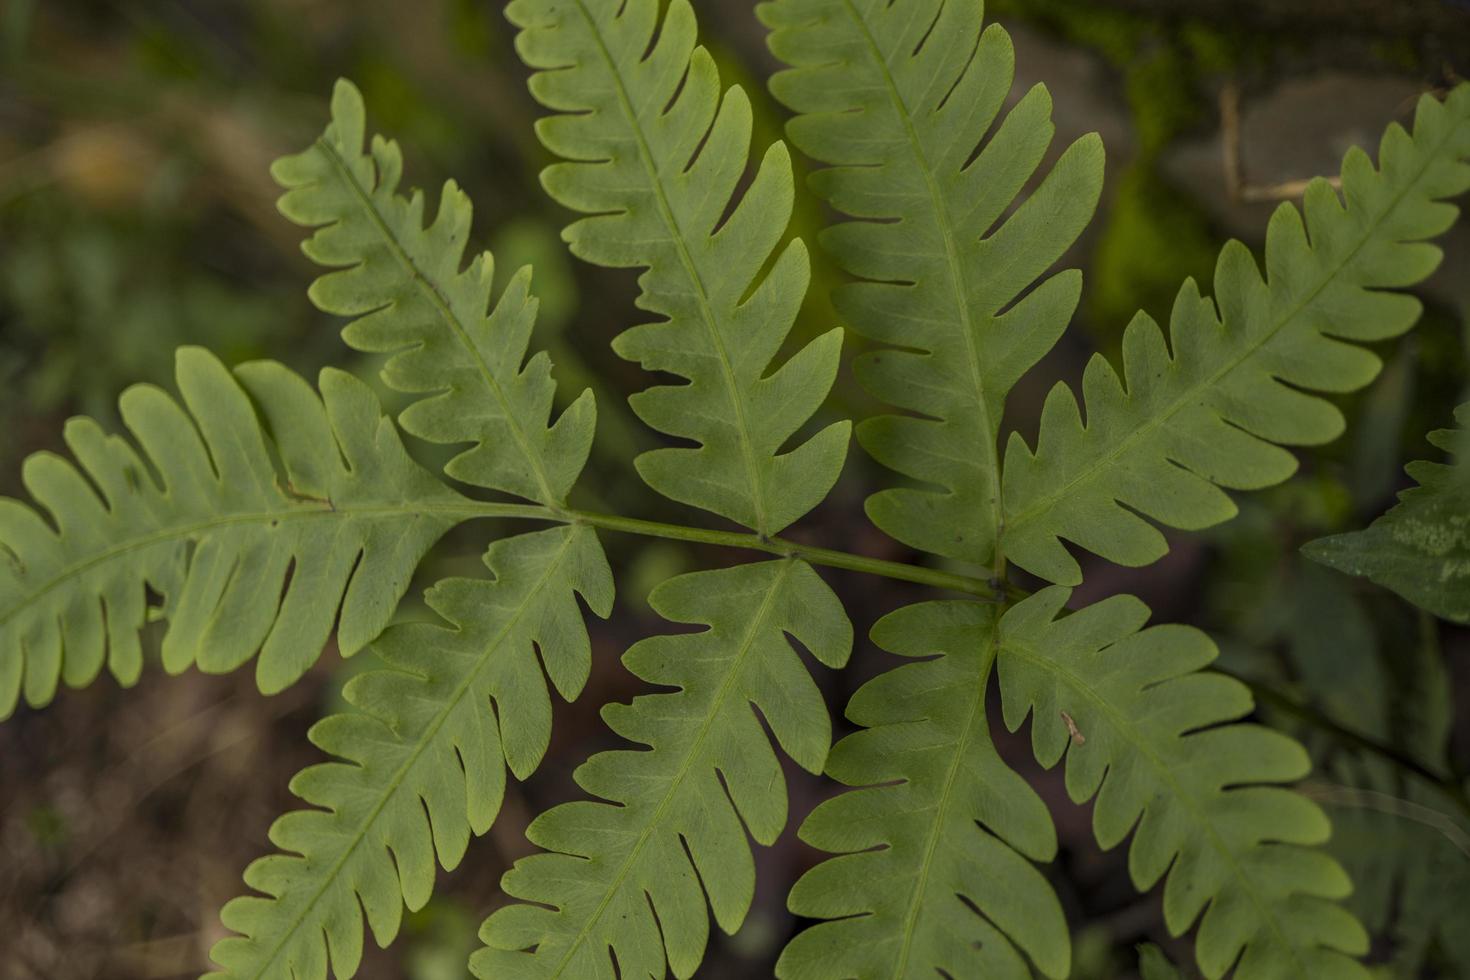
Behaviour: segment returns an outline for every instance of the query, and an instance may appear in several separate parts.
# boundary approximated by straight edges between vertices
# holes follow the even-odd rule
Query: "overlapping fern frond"
[[[705,627],[701,632],[648,638],[632,646],[623,659],[628,669],[649,683],[678,689],[604,707],[602,715],[615,732],[648,748],[597,754],[575,772],[578,784],[601,801],[563,804],[537,817],[527,835],[549,852],[523,859],[503,878],[504,891],[531,904],[510,905],[487,919],[480,936],[487,946],[470,961],[475,976],[591,980],[692,975],[705,954],[711,909],[719,926],[732,934],[742,923],[754,896],[754,864],[745,835],[769,846],[786,825],[787,805],[784,777],[762,721],[788,756],[808,771],[819,772],[827,756],[831,730],[821,695],[793,647],[791,636],[824,664],[839,668],[849,656],[853,633],[839,601],[807,563],[788,559],[687,574],[665,582],[649,596],[653,609],[671,621]]]
[[[1154,521],[1181,529],[1201,529],[1232,517],[1236,508],[1223,489],[1256,489],[1280,482],[1295,472],[1296,460],[1283,446],[1324,444],[1341,434],[1344,418],[1335,406],[1313,394],[1356,391],[1376,377],[1381,360],[1359,345],[1391,338],[1411,328],[1421,313],[1418,299],[1392,290],[1418,283],[1437,267],[1441,251],[1423,241],[1447,231],[1459,213],[1447,200],[1470,189],[1470,87],[1467,83],[1442,100],[1426,94],[1419,103],[1412,135],[1395,123],[1382,138],[1378,167],[1357,147],[1344,158],[1342,198],[1325,180],[1314,181],[1305,193],[1304,215],[1288,202],[1277,209],[1268,227],[1264,278],[1248,248],[1234,241],[1220,253],[1212,301],[1190,280],[1176,298],[1167,342],[1158,325],[1141,313],[1124,333],[1122,378],[1100,354],[1089,364],[1082,383],[1087,422],[1069,387],[1060,383],[1046,400],[1035,451],[1014,433],[1005,451],[1003,549],[1008,560],[1047,580],[1070,586],[1080,582],[1080,568],[1061,541],[1069,541],[1114,562],[1136,566],[1156,561],[1168,548]]]
[[[1081,275],[1074,269],[1047,277],[1047,272],[1077,238],[1093,214],[1103,182],[1103,147],[1095,133],[1068,148],[1018,207],[1015,202],[1035,179],[1054,137],[1050,94],[1038,83],[996,124],[1013,86],[1014,52],[1008,34],[998,26],[984,27],[980,0],[780,0],[759,7],[774,53],[793,68],[771,78],[772,92],[798,114],[788,126],[792,140],[804,153],[832,166],[815,173],[811,187],[837,209],[857,219],[828,228],[822,241],[847,271],[864,280],[837,288],[833,300],[847,324],[886,347],[855,360],[856,375],[878,398],[909,413],[868,419],[857,428],[858,439],[876,460],[931,487],[891,487],[868,498],[867,510],[874,523],[898,540],[934,554],[990,564],[1001,522],[1000,472],[997,445],[1005,397],[1014,383],[1050,349],[1065,330],[1080,297]]]
[[[1253,710],[1248,688],[1231,678],[1203,671],[1217,653],[1204,633],[1181,625],[1144,628],[1149,610],[1131,596],[1118,596],[1059,618],[1071,590],[1053,586],[1015,606],[1001,619],[998,670],[1005,723],[1015,731],[1029,718],[1036,757],[1047,768],[1065,759],[1067,792],[1076,803],[1094,800],[1093,823],[1098,843],[1109,849],[1130,838],[1129,871],[1137,888],[1147,890],[1164,878],[1163,913],[1171,934],[1182,935],[1199,919],[1195,956],[1205,977],[1215,980],[1234,968],[1235,977],[1369,977],[1355,958],[1367,951],[1368,937],[1356,919],[1334,901],[1350,893],[1351,883],[1339,864],[1314,846],[1327,840],[1331,828],[1320,807],[1283,785],[1305,776],[1310,761],[1300,745],[1280,732],[1235,721]]]
[[[1004,29],[984,26],[980,0],[781,0],[759,7],[775,54],[793,67],[772,78],[773,93],[799,113],[788,127],[795,144],[830,167],[816,172],[811,186],[837,208],[859,219],[829,228],[822,242],[859,282],[839,287],[834,299],[849,324],[886,347],[856,360],[857,375],[877,397],[912,414],[873,418],[858,426],[859,439],[874,458],[928,486],[889,488],[868,498],[867,513],[887,534],[930,553],[1002,566],[996,551],[1001,511],[998,433],[1008,389],[1059,339],[1078,301],[1080,274],[1046,272],[1075,240],[1095,209],[1102,181],[1102,146],[1094,135],[1073,144],[1018,207],[1016,201],[1037,174],[1054,135],[1048,93],[1037,85],[996,124],[1014,82],[1014,52]],[[984,701],[995,659],[994,607],[977,602],[929,602],[905,608],[876,625],[873,640],[893,653],[933,659],[899,668],[866,684],[847,706],[847,718],[865,728],[837,745],[827,773],[855,790],[821,806],[801,828],[804,840],[838,855],[802,877],[789,898],[793,913],[822,920],[787,946],[777,970],[785,978],[1031,977],[1031,964],[1049,977],[1067,975],[1070,943],[1057,899],[1030,860],[1050,860],[1056,848],[1049,816],[1035,792],[1000,760],[991,742]]]
[[[412,403],[399,417],[407,432],[438,444],[474,444],[444,467],[450,477],[554,506],[562,504],[588,458],[597,416],[591,390],[584,391],[553,424],[548,424],[555,390],[549,357],[542,351],[524,363],[538,305],[530,292],[530,268],[521,269],[491,305],[494,258],[486,251],[462,268],[472,217],[472,203],[452,179],[444,184],[436,217],[426,227],[423,193],[400,194],[403,158],[397,143],[375,135],[365,150],[365,109],[357,88],[343,79],[332,94],[332,122],[309,149],[275,162],[271,172],[286,190],[278,207],[294,223],[318,230],[303,244],[304,252],[318,264],[336,269],[312,283],[309,296],[325,312],[356,317],[344,330],[344,340],[357,350],[393,354],[382,371],[383,380],[396,391],[432,397]]]
[[[1461,623],[1470,623],[1470,403],[1455,411],[1460,428],[1431,433],[1428,438],[1437,447],[1454,456],[1454,463],[1414,462],[1406,469],[1419,485],[1402,493],[1398,504],[1365,530],[1332,536],[1312,542],[1303,551],[1308,557],[1349,574],[1364,576],[1441,617]]]
[[[89,418],[74,418],[64,434],[76,464],[49,452],[27,458],[22,477],[36,504],[0,499],[0,718],[12,712],[22,694],[33,707],[49,703],[60,680],[81,687],[105,667],[124,685],[137,681],[143,661],[139,632],[150,615],[148,590],[161,596],[163,665],[172,674],[196,665],[207,673],[234,670],[258,653],[257,676],[261,689],[273,693],[291,684],[316,660],[341,615],[338,641],[344,656],[356,652],[385,626],[424,552],[462,516],[456,509],[466,502],[412,462],[367,386],[339,371],[323,371],[320,396],[303,380],[275,362],[250,362],[232,372],[198,347],[178,351],[177,380],[184,404],[155,386],[135,385],[119,398],[120,416],[136,442],[107,434]]]
[[[676,374],[690,383],[655,387],[629,399],[638,416],[658,431],[695,442],[697,448],[663,448],[640,455],[636,467],[647,483],[665,496],[717,513],[764,534],[775,534],[819,504],[839,476],[851,424],[837,421],[786,452],[782,448],[813,415],[834,381],[840,357],[841,328],[833,328],[772,371],[772,361],[788,335],[807,288],[810,262],[799,238],[772,255],[786,234],[794,191],[789,155],[780,142],[768,148],[743,196],[731,201],[747,167],[752,121],[748,97],[737,85],[722,94],[714,59],[696,43],[696,20],[688,0],[672,0],[661,20],[659,0],[514,0],[505,12],[520,29],[516,48],[536,73],[530,82],[534,96],[557,115],[539,120],[537,131],[545,146],[564,160],[543,172],[542,183],[555,200],[587,215],[564,232],[574,253],[601,266],[643,268],[639,306],[665,319],[629,329],[614,341],[614,350],[648,370]]]
[[[264,857],[247,868],[245,882],[260,894],[237,898],[223,908],[222,921],[241,936],[221,940],[211,953],[225,978],[322,980],[330,967],[339,979],[354,975],[361,959],[364,918],[381,946],[396,936],[404,907],[422,908],[433,890],[436,858],[447,871],[459,864],[471,835],[486,832],[500,809],[507,766],[520,779],[536,769],[549,741],[552,707],[541,665],[559,694],[570,699],[580,691],[590,668],[590,650],[577,593],[602,617],[611,612],[612,577],[592,529],[566,526],[496,541],[485,558],[494,580],[447,579],[428,590],[427,601],[449,624],[414,623],[391,626],[372,647],[386,667],[353,678],[344,694],[356,710],[327,717],[309,733],[314,744],[339,759],[305,769],[292,780],[291,790],[314,808],[285,814],[271,827],[270,840],[285,853]]]

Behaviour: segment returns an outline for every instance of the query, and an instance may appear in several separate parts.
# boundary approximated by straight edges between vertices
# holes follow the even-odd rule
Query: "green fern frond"
[[[1461,85],[1443,102],[1426,95],[1419,104],[1412,136],[1394,124],[1383,137],[1378,168],[1357,148],[1347,154],[1342,171],[1344,203],[1326,181],[1314,181],[1304,199],[1305,218],[1289,203],[1277,209],[1268,227],[1264,279],[1249,249],[1235,241],[1222,250],[1215,276],[1216,299],[1203,298],[1193,280],[1185,284],[1174,306],[1168,342],[1155,322],[1141,313],[1124,334],[1122,379],[1101,355],[1090,363],[1082,380],[1087,422],[1067,385],[1058,384],[1046,401],[1035,452],[1013,433],[1005,454],[1003,550],[1008,560],[1050,581],[1070,585],[1080,582],[1080,569],[1062,539],[1116,562],[1138,567],[1166,554],[1166,540],[1150,520],[1181,529],[1200,529],[1233,517],[1236,507],[1223,489],[1257,489],[1280,482],[1293,473],[1297,462],[1282,445],[1315,445],[1331,441],[1343,431],[1342,413],[1312,392],[1350,392],[1370,383],[1380,369],[1380,358],[1358,345],[1398,336],[1418,321],[1420,302],[1391,289],[1417,284],[1437,267],[1441,252],[1423,241],[1451,227],[1459,211],[1443,200],[1470,190],[1470,85]]]
[[[365,112],[361,94],[350,82],[341,79],[333,92],[331,124],[309,149],[275,161],[271,173],[286,190],[279,203],[280,211],[294,223],[317,230],[302,247],[317,264],[340,269],[317,278],[309,292],[314,303],[325,312],[356,317],[343,331],[344,340],[356,350],[393,354],[381,373],[385,382],[398,392],[435,395],[410,405],[399,417],[405,431],[437,444],[474,444],[444,467],[453,478],[558,507],[585,465],[596,425],[595,403],[588,389],[548,426],[555,390],[549,357],[542,351],[523,364],[534,323],[537,302],[530,292],[530,268],[519,270],[491,307],[494,261],[487,251],[461,269],[472,220],[472,203],[452,179],[443,185],[436,219],[425,227],[423,194],[398,194],[404,164],[398,144],[375,135],[365,152]]]
[[[1422,461],[1409,464],[1407,471],[1420,485],[1401,494],[1399,503],[1365,530],[1323,538],[1308,544],[1302,552],[1312,559],[1351,575],[1364,576],[1443,618],[1470,624],[1470,403],[1455,411],[1460,428],[1430,433],[1430,443],[1456,457],[1453,465]]]
[[[551,701],[540,665],[563,698],[573,699],[589,676],[590,644],[576,597],[579,593],[599,616],[608,616],[614,596],[611,574],[594,530],[570,525],[494,542],[484,560],[494,580],[447,579],[426,592],[427,604],[450,624],[416,623],[391,626],[371,647],[387,666],[349,681],[344,695],[356,710],[327,717],[310,730],[311,741],[338,760],[309,767],[292,779],[291,790],[314,808],[285,814],[271,828],[270,839],[283,853],[256,860],[245,873],[246,884],[265,895],[236,898],[221,912],[224,925],[243,935],[224,939],[211,952],[223,978],[322,980],[330,966],[338,978],[351,977],[361,961],[364,917],[379,945],[386,946],[398,932],[403,906],[415,911],[426,903],[433,889],[435,853],[446,871],[458,866],[472,834],[485,834],[501,807],[507,766],[518,779],[531,774],[547,749],[551,725]]]
[[[828,762],[826,773],[847,786],[862,787],[821,804],[801,826],[802,840],[837,855],[802,876],[791,893],[790,908],[796,915],[827,920],[800,932],[782,954],[776,973],[785,980],[904,980],[938,976],[1031,979],[1026,956],[1048,977],[1065,978],[1070,964],[1068,930],[1054,891],[1029,860],[1046,861],[1055,856],[1056,838],[1047,809],[1027,783],[1001,760],[991,742],[983,697],[995,662],[995,607],[972,601],[916,603],[883,618],[873,629],[873,641],[891,653],[928,659],[892,670],[863,686],[848,704],[847,717],[865,729],[838,742]]]
[[[997,442],[1006,393],[1060,338],[1079,300],[1082,276],[1074,270],[1041,279],[1078,236],[1094,212],[1102,186],[1104,148],[1095,133],[1072,144],[1018,209],[1012,205],[1037,175],[1054,134],[1049,93],[1040,84],[1032,88],[986,138],[1013,88],[1014,54],[1008,34],[996,25],[982,31],[982,0],[782,0],[759,7],[774,54],[793,67],[770,80],[773,94],[799,114],[787,127],[798,148],[833,167],[815,173],[811,186],[838,210],[858,218],[826,230],[822,242],[848,271],[866,281],[838,287],[833,299],[845,322],[886,347],[856,360],[857,377],[881,400],[914,414],[870,418],[857,428],[858,439],[874,459],[937,489],[892,487],[868,498],[867,512],[876,525],[902,542],[931,553],[983,563],[992,561],[1001,518],[1001,481]]]
[[[1232,722],[1253,710],[1249,691],[1236,680],[1203,671],[1217,651],[1203,632],[1178,625],[1143,629],[1149,610],[1133,596],[1117,596],[1058,619],[1071,590],[1053,586],[1015,606],[1001,619],[998,667],[1004,717],[1008,728],[1018,730],[1030,715],[1035,756],[1048,769],[1066,757],[1066,789],[1076,803],[1094,800],[1094,834],[1105,849],[1131,838],[1128,867],[1136,887],[1146,891],[1167,875],[1163,893],[1164,920],[1172,934],[1181,935],[1200,919],[1195,955],[1205,977],[1215,980],[1233,968],[1239,978],[1320,977],[1367,979],[1367,971],[1351,957],[1366,953],[1369,939],[1356,919],[1334,902],[1352,890],[1348,876],[1329,855],[1306,846],[1325,842],[1331,829],[1320,807],[1282,785],[1305,776],[1310,764],[1306,752],[1289,737],[1255,725]]]
[[[275,362],[253,362],[231,372],[202,348],[182,348],[177,354],[177,380],[184,404],[153,385],[132,386],[119,399],[120,416],[138,444],[107,434],[90,418],[73,418],[65,428],[65,441],[78,464],[46,451],[26,459],[22,478],[36,505],[0,498],[0,718],[10,715],[22,694],[33,707],[50,702],[60,680],[77,687],[93,681],[105,664],[122,685],[135,683],[143,666],[139,632],[148,617],[148,589],[163,596],[163,667],[176,674],[195,664],[206,672],[229,672],[257,654],[258,686],[269,694],[290,685],[316,660],[341,612],[338,640],[344,656],[356,652],[385,626],[424,552],[460,517],[464,500],[414,464],[367,386],[339,371],[323,371],[319,397],[304,380]]]
[[[672,0],[660,24],[660,0],[514,0],[506,14],[520,29],[516,45],[525,63],[538,70],[530,82],[534,96],[557,115],[541,119],[536,130],[546,147],[567,161],[547,168],[541,180],[553,199],[587,215],[564,232],[575,254],[595,264],[622,268],[643,267],[639,306],[665,319],[626,330],[613,344],[618,354],[652,371],[673,373],[690,383],[655,387],[629,399],[637,414],[654,429],[699,445],[644,452],[636,464],[647,484],[667,497],[712,511],[765,534],[775,534],[818,504],[835,482],[845,458],[850,422],[836,422],[787,452],[781,449],[812,416],[832,385],[840,359],[841,329],[832,329],[771,372],[772,362],[790,331],[809,282],[809,261],[799,239],[772,258],[790,223],[794,189],[789,155],[779,142],[766,152],[747,191],[731,203],[747,165],[752,123],[749,99],[737,85],[722,95],[715,61],[696,42],[696,21],[688,0]]]
[[[623,659],[628,669],[647,682],[679,689],[604,707],[604,720],[620,735],[651,749],[602,752],[577,769],[576,780],[588,792],[606,802],[576,802],[555,807],[532,822],[528,838],[550,852],[520,860],[502,881],[505,892],[532,904],[512,905],[490,916],[480,934],[489,948],[476,952],[470,967],[479,978],[574,978],[578,980],[692,975],[704,953],[710,928],[705,896],[719,926],[732,934],[740,925],[754,896],[754,864],[745,835],[766,846],[774,842],[787,821],[784,775],[761,721],[788,756],[808,771],[820,772],[827,755],[831,730],[821,696],[788,637],[793,637],[825,665],[839,668],[849,656],[853,632],[837,598],[807,563],[783,559],[682,575],[659,586],[649,598],[654,610],[670,621],[707,627],[702,632],[652,637],[633,645]]]

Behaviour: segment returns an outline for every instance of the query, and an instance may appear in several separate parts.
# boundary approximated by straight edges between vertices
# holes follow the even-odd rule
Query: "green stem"
[[[763,552],[781,557],[801,559],[813,564],[845,569],[959,592],[996,602],[1000,601],[996,586],[987,580],[914,565],[867,557],[837,550],[805,545],[778,537],[764,536],[753,533],[706,529],[606,514],[569,510],[560,511],[538,505],[486,503],[475,503],[450,505],[443,510],[470,517],[512,517],[581,524],[618,532],[700,544],[708,544]]]
[[[839,568],[951,590],[998,601],[995,587],[986,580],[929,568],[857,555],[837,550],[805,545],[782,538],[751,533],[718,531],[609,515],[572,511],[567,514],[575,522],[616,531],[697,543],[712,544],[764,552],[782,557],[797,558],[819,565]]]

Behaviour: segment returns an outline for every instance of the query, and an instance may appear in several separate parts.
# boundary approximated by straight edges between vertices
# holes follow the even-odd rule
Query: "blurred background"
[[[607,340],[636,321],[634,276],[572,262],[558,238],[567,217],[539,193],[536,174],[548,160],[531,131],[536,115],[499,3],[479,0],[0,0],[0,486],[15,496],[25,455],[59,447],[63,420],[80,412],[112,422],[117,394],[134,381],[169,384],[176,345],[203,344],[231,362],[272,356],[309,375],[330,364],[374,377],[376,364],[348,351],[304,295],[314,270],[299,252],[299,232],[276,214],[269,161],[308,142],[324,123],[332,80],[347,74],[365,91],[372,126],[404,143],[410,182],[432,190],[456,177],[477,202],[476,244],[494,250],[502,275],[532,262],[543,307],[535,346],[551,348],[565,397],[596,387],[601,427],[580,505],[663,519],[704,522],[642,489],[628,461],[652,442],[621,401],[647,381],[608,351]],[[1375,932],[1374,958],[1385,977],[1470,977],[1470,817],[1411,770],[1463,779],[1470,765],[1470,635],[1430,621],[1388,594],[1307,565],[1296,548],[1318,535],[1362,526],[1392,503],[1406,460],[1438,457],[1425,439],[1465,399],[1470,315],[1470,224],[1450,237],[1443,271],[1422,291],[1429,311],[1411,339],[1382,348],[1388,368],[1370,391],[1345,401],[1350,435],[1304,459],[1298,480],[1241,500],[1241,517],[1208,535],[1176,535],[1168,559],[1140,572],[1091,563],[1079,602],[1133,590],[1163,619],[1203,626],[1221,641],[1226,667],[1263,685],[1262,717],[1303,737],[1319,761],[1307,790],[1331,809],[1338,828],[1333,846],[1359,880],[1353,906]],[[1055,97],[1060,149],[1083,132],[1100,131],[1109,150],[1107,193],[1092,229],[1067,260],[1087,273],[1083,307],[1068,338],[1012,395],[1008,424],[1032,438],[1044,392],[1058,378],[1075,383],[1093,352],[1115,357],[1122,329],[1140,307],[1163,319],[1183,278],[1209,279],[1218,246],[1231,236],[1259,245],[1271,208],[1411,111],[1416,97],[1470,76],[1470,5],[1453,0],[990,0],[989,11],[1017,40],[1020,92],[1044,80]],[[329,652],[302,683],[272,699],[255,692],[250,675],[166,678],[156,666],[126,693],[107,679],[0,725],[0,980],[197,976],[246,863],[266,852],[269,822],[291,804],[289,777],[318,758],[303,736],[359,665]],[[616,658],[635,639],[659,627],[644,601],[649,587],[671,574],[750,557],[607,537],[621,587],[613,621],[594,624],[594,677],[577,705],[559,705],[551,753],[533,780],[511,788],[501,817],[389,952],[369,951],[363,978],[461,979],[479,920],[500,903],[498,876],[528,849],[522,830],[532,815],[577,793],[569,774],[590,753],[613,744],[595,711],[639,690]],[[1074,928],[1078,980],[1136,976],[1135,944],[1154,940],[1185,964],[1188,950],[1163,934],[1158,894],[1134,895],[1120,853],[1101,853],[1055,775],[1037,772],[1024,742],[997,730],[1003,753],[1040,788],[1055,813],[1064,853],[1050,870]],[[788,885],[818,857],[795,839],[794,826],[832,787],[792,769],[793,822],[777,847],[760,852],[757,902],[739,935],[716,935],[702,977],[765,977],[796,923],[783,907]],[[695,0],[726,81],[744,84],[757,106],[757,146],[779,137],[784,116],[763,89],[775,66],[747,0]],[[895,560],[918,560],[865,522],[862,497],[890,478],[854,449],[842,483],[793,536]],[[876,617],[922,594],[892,582],[824,572],[847,602],[861,638]],[[421,580],[474,573],[493,525],[478,523],[451,535],[426,562]],[[819,677],[835,717],[858,684],[894,663],[861,639],[853,670]],[[811,337],[835,322],[825,293],[840,277],[817,250],[814,285],[796,332]],[[828,412],[862,418],[876,408],[844,372]],[[793,231],[811,242],[829,216],[810,197],[799,203]]]

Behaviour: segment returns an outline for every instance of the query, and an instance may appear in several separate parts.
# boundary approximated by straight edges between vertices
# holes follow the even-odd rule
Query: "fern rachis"
[[[413,399],[397,418],[404,433],[460,451],[442,468],[464,494],[414,464],[366,387],[338,372],[323,373],[320,394],[276,364],[224,365],[194,349],[178,359],[184,406],[152,388],[124,395],[123,416],[140,448],[78,420],[66,432],[79,466],[42,454],[23,470],[36,506],[0,501],[0,709],[50,701],[58,678],[84,685],[107,663],[123,684],[137,680],[146,589],[163,595],[165,667],[231,670],[257,653],[261,689],[280,690],[308,669],[336,625],[340,648],[377,658],[310,737],[330,757],[290,783],[307,808],[282,816],[222,920],[235,934],[214,946],[218,976],[318,980],[357,972],[366,932],[385,945],[497,817],[507,779],[529,777],[548,750],[553,697],[576,698],[592,669],[586,613],[611,614],[614,582],[598,532],[628,532],[766,553],[767,559],[673,576],[648,601],[672,631],[633,643],[623,664],[657,691],[602,709],[609,728],[634,746],[593,754],[574,775],[590,798],[549,808],[527,832],[542,852],[516,862],[501,884],[514,901],[487,918],[470,969],[480,977],[692,977],[710,946],[709,921],[734,934],[753,907],[756,845],[772,846],[789,822],[781,754],[847,788],[812,811],[798,833],[827,856],[794,885],[790,910],[815,921],[789,941],[775,968],[782,978],[1067,977],[1072,960],[1066,915],[1040,867],[1059,847],[1045,804],[993,745],[985,698],[994,684],[1007,728],[1028,726],[1038,762],[1064,766],[1068,795],[1093,806],[1093,833],[1106,849],[1128,841],[1128,871],[1139,890],[1163,881],[1164,927],[1176,936],[1198,927],[1194,957],[1208,978],[1363,977],[1367,932],[1340,904],[1350,880],[1321,845],[1330,826],[1316,801],[1289,788],[1309,767],[1303,746],[1254,722],[1248,688],[1207,669],[1216,649],[1197,629],[1144,625],[1148,611],[1127,595],[1065,611],[1081,570],[1068,544],[1135,566],[1163,555],[1159,524],[1202,529],[1235,513],[1227,491],[1280,483],[1296,466],[1286,448],[1335,438],[1342,415],[1316,394],[1360,389],[1379,368],[1363,344],[1402,334],[1420,311],[1403,293],[1439,261],[1428,240],[1456,219],[1450,199],[1470,187],[1470,86],[1421,102],[1412,134],[1390,127],[1376,168],[1361,151],[1346,157],[1342,197],[1321,181],[1270,220],[1264,276],[1243,244],[1222,251],[1212,301],[1186,282],[1166,334],[1143,315],[1124,334],[1122,375],[1098,357],[1086,368],[1080,401],[1062,384],[1047,399],[1035,448],[1000,427],[1008,392],[1059,340],[1080,298],[1080,274],[1051,271],[1092,218],[1102,186],[1102,143],[1084,136],[1043,167],[1055,134],[1044,86],[1011,101],[1015,50],[976,0],[775,0],[762,5],[793,145],[820,162],[810,187],[842,215],[821,242],[852,280],[833,297],[842,320],[879,346],[853,361],[858,380],[888,408],[856,426],[859,444],[899,477],[866,500],[876,527],[926,555],[985,568],[984,576],[845,553],[775,536],[824,501],[846,459],[848,421],[813,423],[839,373],[841,326],[789,342],[810,281],[806,248],[788,234],[797,186],[782,142],[751,155],[755,113],[744,89],[723,86],[686,0],[516,0],[507,9],[535,96],[550,112],[537,131],[557,161],[542,174],[549,195],[581,216],[564,232],[574,254],[599,266],[639,269],[639,307],[654,316],[613,340],[618,355],[681,380],[632,395],[634,413],[672,442],[637,458],[650,489],[747,529],[698,528],[578,510],[569,502],[595,436],[592,392],[558,404],[548,356],[529,353],[537,306],[528,269],[497,291],[488,252],[465,263],[472,207],[449,181],[429,221],[422,193],[403,190],[400,148],[368,133],[362,95],[340,82],[321,138],[275,165],[284,216],[311,231],[304,251],[325,270],[309,292],[357,351],[386,354],[383,381]],[[871,639],[908,662],[862,685],[845,710],[858,729],[838,742],[802,650],[826,668],[843,668],[854,641],[846,610],[814,566],[825,564],[960,592],[965,598],[916,601],[878,620]],[[456,523],[489,516],[538,522],[488,545],[481,576],[445,578],[426,593],[432,622],[388,622],[432,542]],[[1423,484],[1382,525],[1452,513],[1461,487],[1444,467],[1415,469]],[[1010,564],[1059,583],[1029,597],[1003,577]],[[1384,575],[1396,587],[1427,574],[1418,552]]]

